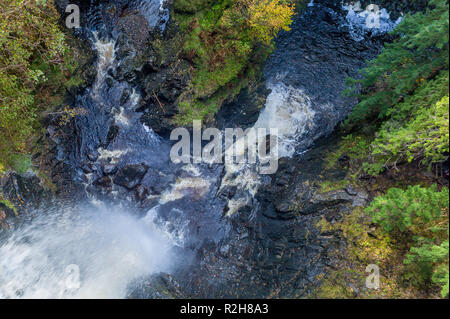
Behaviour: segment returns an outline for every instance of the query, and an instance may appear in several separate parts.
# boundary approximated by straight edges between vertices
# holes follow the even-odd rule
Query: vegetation
[[[391,188],[384,196],[376,197],[367,210],[373,217],[373,221],[380,224],[386,232],[397,231],[404,232],[413,228],[417,230],[423,229],[432,221],[442,218],[442,210],[448,207],[448,197],[449,193],[447,189],[437,193],[436,187],[422,188],[419,186],[409,186],[406,191],[396,188]]]
[[[190,87],[180,100],[180,113],[177,120],[180,124],[189,124],[194,119],[202,119],[210,117],[215,114],[225,100],[237,94],[243,86],[248,85],[248,81],[255,78],[258,74],[259,64],[266,58],[273,48],[273,38],[282,30],[289,30],[294,12],[294,3],[288,0],[222,0],[218,1],[202,0],[191,1],[183,0],[178,0],[174,2],[175,20],[179,23],[182,33],[186,35],[183,50],[186,57],[193,62],[194,66]]]
[[[344,132],[352,132],[341,140],[336,152],[328,156],[325,169],[337,166],[344,157],[348,172],[345,180],[362,185],[374,194],[375,198],[365,210],[357,209],[334,224],[322,219],[318,225],[324,232],[333,232],[341,234],[347,243],[346,255],[341,260],[343,270],[332,270],[315,293],[316,297],[355,298],[387,298],[448,297],[449,281],[449,215],[449,188],[432,185],[432,180],[448,185],[438,174],[427,175],[422,172],[448,163],[449,145],[449,43],[449,5],[447,0],[430,0],[426,11],[407,15],[392,34],[395,40],[386,44],[381,54],[373,60],[362,70],[360,79],[348,79],[349,89],[347,93],[357,93],[360,102],[343,125]],[[379,290],[368,290],[364,288],[365,268],[368,264],[377,264],[381,271],[381,286]],[[330,181],[322,184],[322,190],[330,190]],[[339,181],[344,186],[346,181]]]
[[[25,170],[30,160],[26,155],[30,148],[36,131],[39,127],[39,115],[42,110],[51,108],[61,102],[65,92],[63,87],[79,84],[76,78],[70,77],[76,65],[74,52],[69,51],[65,35],[58,26],[58,14],[51,1],[21,0],[0,1],[0,171],[9,168]]]
[[[380,224],[385,231],[391,233],[401,233],[410,242],[414,243],[406,257],[405,263],[411,266],[411,278],[415,284],[423,286],[431,282],[442,286],[442,297],[448,296],[449,278],[449,252],[448,248],[449,218],[449,191],[447,187],[438,192],[436,185],[428,188],[423,188],[419,186],[409,186],[407,190],[392,188],[383,196],[377,197],[366,210],[373,218],[374,222]]]
[[[18,215],[18,211],[14,204],[8,200],[1,199],[3,198],[0,195],[0,204],[2,204],[13,211],[14,211],[15,214]]]
[[[375,125],[377,131],[368,150],[369,156],[365,169],[374,176],[387,168],[395,167],[401,161],[420,161],[424,164],[429,165],[442,162],[448,159],[449,148],[448,123],[449,115],[448,66],[449,48],[448,44],[449,24],[449,6],[446,0],[429,0],[429,7],[425,13],[419,12],[413,15],[407,15],[392,34],[397,37],[395,41],[386,45],[382,53],[369,63],[368,67],[362,70],[362,79],[349,79],[350,91],[360,85],[362,86],[359,103],[344,125],[348,129],[354,129],[361,125]]]
[[[342,237],[346,243],[346,248],[344,252],[336,251],[336,258],[341,263],[333,270],[328,271],[325,277],[316,279],[322,279],[322,283],[318,289],[314,291],[311,297],[318,298],[405,298],[418,297],[412,286],[405,284],[404,275],[406,271],[403,262],[403,247],[388,233],[374,227],[371,218],[365,213],[363,208],[356,208],[349,214],[345,216],[339,221],[334,223],[329,222],[323,217],[316,226],[325,234],[334,233]],[[367,276],[366,267],[371,264],[378,265],[380,269],[380,289],[366,289],[365,282]]]

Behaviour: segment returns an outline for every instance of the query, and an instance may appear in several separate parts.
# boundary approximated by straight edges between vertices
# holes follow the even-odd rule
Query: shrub
[[[449,146],[448,79],[449,49],[448,45],[449,19],[449,3],[444,0],[430,0],[427,11],[406,16],[393,33],[396,38],[394,42],[386,44],[381,54],[369,63],[362,71],[362,78],[347,80],[351,91],[361,87],[360,101],[344,124],[347,129],[366,124],[367,120],[378,129],[370,146],[368,160],[363,166],[368,173],[375,175],[386,169],[393,167],[399,162],[421,161],[425,165],[443,162],[448,159]]]
[[[432,221],[442,217],[442,210],[449,206],[449,192],[447,187],[438,193],[436,185],[428,188],[424,188],[417,185],[415,186],[410,186],[405,190],[394,188],[389,189],[385,195],[376,197],[366,210],[373,218],[374,222],[379,223],[386,231],[390,232],[394,230],[398,230],[402,232],[412,228],[423,227]]]
[[[449,147],[449,97],[446,96],[430,107],[418,109],[414,114],[412,120],[408,122],[403,126],[399,127],[394,126],[391,122],[386,123],[379,132],[378,136],[372,144],[372,156],[384,158],[388,158],[384,165],[395,165],[396,161],[405,159],[409,162],[416,159],[422,159],[422,164],[437,163],[442,162],[448,159]]]
[[[422,283],[430,280],[435,283],[441,286],[441,296],[444,298],[448,296],[449,292],[449,248],[448,231],[447,233],[447,240],[439,244],[433,243],[433,240],[421,237],[416,239],[417,243],[416,246],[411,248],[409,253],[406,255],[405,264],[414,266],[415,272],[420,275],[419,282]]]
[[[61,58],[66,49],[64,35],[58,27],[58,15],[50,1],[18,0],[0,1],[0,160],[1,166],[10,167],[18,156],[27,152],[29,147],[30,139],[34,132],[39,112],[35,104],[35,90],[42,83],[46,82],[48,74],[44,70],[51,65],[61,65]]]
[[[175,17],[179,24],[183,33],[187,34],[183,48],[184,54],[192,60],[194,65],[190,87],[179,103],[181,107],[177,120],[178,124],[188,124],[194,119],[203,119],[214,114],[226,99],[232,96],[252,78],[256,76],[258,66],[269,54],[273,48],[272,41],[279,31],[288,30],[294,13],[294,6],[290,1],[278,0],[221,0],[217,1],[197,0],[193,2],[178,0],[174,3]]]
[[[404,263],[411,266],[411,277],[416,284],[425,285],[432,282],[441,286],[441,293],[443,297],[448,296],[449,278],[449,219],[449,189],[444,187],[440,192],[434,184],[430,187],[410,186],[405,190],[394,188],[389,189],[385,195],[376,197],[366,210],[373,218],[373,222],[380,224],[386,232],[401,233],[408,238],[412,238],[413,244],[405,258]]]

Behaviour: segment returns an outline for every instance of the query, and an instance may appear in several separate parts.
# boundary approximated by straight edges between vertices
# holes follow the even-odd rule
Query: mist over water
[[[85,205],[85,207],[75,208],[71,207],[57,208],[44,212],[36,212],[36,217],[31,223],[16,231],[0,248],[0,298],[125,298],[128,284],[135,278],[163,271],[169,271],[171,267],[171,238],[152,223],[152,218],[137,219],[123,209],[103,206]]]

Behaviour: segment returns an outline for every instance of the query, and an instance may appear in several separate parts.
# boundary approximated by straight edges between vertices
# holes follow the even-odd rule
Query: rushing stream
[[[51,209],[35,212],[36,217],[0,245],[0,297],[117,298],[127,297],[130,282],[137,278],[161,272],[175,275],[191,294],[215,296],[236,296],[214,290],[227,284],[227,276],[240,271],[233,261],[207,259],[200,251],[218,252],[225,255],[233,238],[244,239],[244,234],[235,235],[230,216],[249,207],[251,220],[260,226],[269,221],[261,213],[265,210],[255,197],[271,177],[261,177],[252,165],[230,167],[217,164],[174,164],[169,158],[171,142],[155,133],[152,128],[141,122],[142,88],[133,81],[119,80],[116,75],[125,59],[117,54],[122,43],[113,18],[107,14],[107,5],[93,1],[86,24],[80,34],[90,40],[97,55],[97,74],[93,85],[76,97],[76,105],[84,107],[86,114],[75,117],[70,137],[63,139],[55,134],[53,138],[58,144],[59,159],[70,166],[73,180],[84,187],[87,196],[84,204],[67,206],[57,205]],[[365,24],[367,13],[356,14],[352,7],[346,6],[337,11],[312,0],[301,14],[295,18],[291,32],[284,32],[277,40],[277,49],[268,61],[264,72],[266,87],[270,90],[265,107],[254,124],[255,128],[278,128],[280,157],[292,158],[306,151],[321,136],[331,133],[336,125],[344,119],[354,104],[353,100],[342,97],[346,76],[355,76],[366,60],[379,52],[379,41],[375,38],[396,26],[385,10],[380,12],[381,25],[369,28]],[[131,7],[144,17],[150,28],[158,26],[157,32],[163,32],[169,18],[168,11],[159,0],[117,1],[117,6]],[[195,276],[202,277],[202,271],[190,273],[190,267],[215,267],[220,264],[224,275],[204,289],[194,289]],[[126,57],[132,57],[137,53],[130,49]],[[258,292],[248,292],[249,297]]]

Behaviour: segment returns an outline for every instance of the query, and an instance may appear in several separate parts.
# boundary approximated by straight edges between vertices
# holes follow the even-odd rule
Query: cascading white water
[[[267,81],[266,85],[271,91],[267,98],[265,106],[253,128],[278,129],[278,158],[287,157],[292,157],[298,149],[303,150],[311,145],[321,134],[311,134],[328,111],[334,111],[333,102],[325,103],[319,103],[317,99],[313,102],[301,87],[290,86],[285,79],[289,71],[274,75]],[[353,39],[358,42],[364,40],[366,36],[380,35],[392,31],[401,20],[401,16],[397,21],[392,21],[388,12],[384,9],[372,5],[364,10],[360,6],[360,2],[342,6],[343,10],[347,12],[341,26],[345,26]],[[237,187],[245,192],[229,200],[227,214],[231,215],[242,207],[249,204],[260,186],[261,177],[255,171],[254,166],[246,164],[226,164],[226,173],[222,180],[221,189],[228,186]],[[309,10],[321,10],[315,4],[313,0],[308,3]],[[236,143],[245,144],[245,137]],[[256,137],[248,135],[249,139]],[[246,150],[242,147],[237,149]]]
[[[97,69],[97,76],[95,82],[93,86],[93,92],[94,96],[98,96],[100,87],[105,79],[106,74],[108,70],[112,65],[115,59],[115,41],[109,41],[101,40],[96,32],[93,33],[94,41],[94,47],[98,54]]]
[[[288,86],[282,82],[274,84],[269,84],[268,87],[271,91],[267,98],[265,107],[254,126],[256,128],[278,128],[279,157],[290,157],[295,154],[295,149],[302,135],[314,126],[314,120],[315,112],[312,110],[310,98],[300,89]]]
[[[170,238],[151,222],[151,218],[137,219],[123,212],[119,208],[111,209],[101,205],[96,207],[91,205],[91,208],[62,208],[49,212],[36,212],[37,217],[30,224],[15,232],[0,248],[0,298],[122,298],[126,296],[128,284],[135,278],[157,272],[170,270],[170,251],[171,245]]]
[[[278,82],[275,84],[267,84],[271,91],[267,98],[265,107],[260,114],[258,120],[252,127],[270,129],[276,128],[278,131],[278,158],[293,156],[300,140],[303,134],[314,127],[314,120],[315,112],[312,110],[310,98],[301,90],[288,86],[282,82]],[[254,166],[246,164],[226,164],[226,173],[222,181],[221,188],[228,186],[237,186],[239,189],[246,190],[245,196],[228,200],[228,210],[227,214],[231,215],[244,206],[254,197],[260,185],[260,176],[256,172]],[[245,143],[245,138],[242,139],[236,143]],[[250,141],[250,143],[255,143],[255,141]]]
[[[168,272],[172,263],[171,248],[176,245],[171,234],[153,223],[154,216],[149,213],[145,218],[137,219],[120,207],[111,208],[91,197],[92,204],[77,207],[54,208],[47,211],[34,212],[32,221],[14,232],[0,247],[0,298],[121,298],[126,297],[128,285],[136,278],[158,272]],[[108,70],[114,66],[115,58],[115,41],[101,39],[94,31],[93,36],[94,47],[98,54],[97,67],[97,76],[90,93],[94,102],[98,104],[100,110],[106,107],[103,88]],[[129,151],[99,149],[99,160],[107,156],[112,164]],[[126,110],[122,107],[115,116],[116,123],[127,127],[129,113],[134,110]],[[133,89],[129,104],[133,108],[139,99],[138,95]]]
[[[355,41],[362,41],[367,33],[370,32],[374,35],[378,35],[390,32],[402,21],[402,17],[400,17],[395,21],[391,20],[389,12],[385,9],[372,4],[365,9],[361,8],[360,2],[358,0],[356,3],[343,5],[343,9],[348,12],[345,18],[346,22],[344,24],[350,29],[350,34]]]

